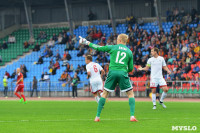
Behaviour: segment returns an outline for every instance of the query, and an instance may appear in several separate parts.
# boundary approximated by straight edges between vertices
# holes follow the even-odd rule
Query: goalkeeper
[[[109,92],[113,92],[114,91],[117,84],[119,84],[119,86],[122,92],[126,92],[128,96],[129,100],[130,112],[130,121],[137,121],[135,117],[134,118],[135,106],[135,101],[134,94],[132,89],[132,85],[128,76],[128,72],[131,72],[133,69],[133,56],[131,51],[127,46],[126,48],[126,43],[128,39],[128,36],[125,34],[119,34],[117,38],[117,45],[112,45],[102,46],[102,47],[95,44],[91,43],[84,38],[83,38],[79,36],[80,40],[79,41],[80,44],[90,45],[88,46],[98,51],[106,52],[110,53],[110,59],[109,72],[107,76],[107,78],[105,82],[104,89],[102,96],[99,101],[95,121],[98,122],[100,121],[100,115],[105,103],[106,99],[108,96]]]

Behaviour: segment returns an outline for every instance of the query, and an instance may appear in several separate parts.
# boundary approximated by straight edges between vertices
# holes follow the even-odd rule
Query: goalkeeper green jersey
[[[114,45],[101,46],[91,43],[90,42],[89,47],[90,47],[98,51],[106,52],[110,53],[110,61],[109,70],[119,70],[127,72],[131,72],[133,69],[133,57],[132,52],[129,48],[122,44]]]

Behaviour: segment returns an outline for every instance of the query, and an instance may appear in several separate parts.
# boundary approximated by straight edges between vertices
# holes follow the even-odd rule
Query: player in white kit
[[[159,52],[158,48],[154,48],[152,49],[151,50],[151,55],[154,57],[152,57],[149,59],[148,59],[146,67],[142,68],[141,66],[139,69],[140,70],[145,70],[145,71],[149,70],[150,67],[151,69],[150,83],[150,87],[152,90],[152,95],[153,109],[156,109],[156,87],[159,85],[163,90],[163,92],[159,103],[164,107],[162,108],[166,108],[166,107],[163,102],[164,99],[167,95],[168,89],[165,79],[163,78],[162,69],[163,68],[166,72],[167,70],[168,74],[171,74],[170,70],[169,70],[163,57],[159,56],[158,53]]]
[[[90,78],[90,81],[91,91],[93,94],[95,98],[95,99],[97,102],[98,103],[100,99],[98,95],[99,93],[100,97],[103,91],[103,82],[101,76],[103,76],[105,72],[104,71],[103,69],[98,63],[92,62],[92,57],[91,55],[87,55],[85,59],[86,65],[87,63],[86,67],[87,73],[87,78]],[[100,73],[101,71],[101,75]]]

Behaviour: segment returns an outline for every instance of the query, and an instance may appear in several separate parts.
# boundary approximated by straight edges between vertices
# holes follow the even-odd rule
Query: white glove
[[[78,37],[80,38],[79,43],[82,44],[89,45],[90,42],[86,40],[86,39],[81,37],[81,36]]]

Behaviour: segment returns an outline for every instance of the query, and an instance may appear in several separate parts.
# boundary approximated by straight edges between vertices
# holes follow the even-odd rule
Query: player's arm
[[[96,50],[96,51],[109,52],[111,50],[111,46],[107,45],[109,46],[101,46],[91,43],[89,43],[89,47],[90,47]]]
[[[91,75],[91,74],[90,70],[88,73],[87,71],[87,79],[89,79]]]
[[[101,73],[101,78],[103,79],[104,74],[105,76],[105,72],[102,68]]]
[[[146,67],[142,68],[143,67],[138,68],[138,70],[143,71],[141,70],[148,71],[150,67],[150,64],[147,64]]]
[[[133,56],[131,54],[131,59],[129,60],[128,67],[128,72],[132,72],[133,68]]]
[[[87,77],[87,79],[89,79],[91,75],[90,68],[90,66],[86,65]]]
[[[163,68],[166,72],[167,71],[168,74],[171,74],[171,72],[168,68],[167,66],[163,66]]]
[[[24,79],[22,78],[21,78],[15,83],[17,84],[22,80]]]
[[[92,43],[88,41],[84,38],[83,39],[80,35],[79,37],[80,38],[79,42],[80,44],[84,44],[87,45],[92,48],[98,51],[107,52],[109,52],[110,51],[112,46],[111,45],[109,46],[100,46]]]
[[[147,62],[147,63],[146,67],[142,68],[143,67],[138,68],[138,70],[143,71],[141,70],[148,71],[151,66],[151,60],[150,58]]]
[[[164,59],[163,57],[162,59],[162,65],[164,70],[167,71],[168,74],[171,74],[171,72],[168,68]]]

